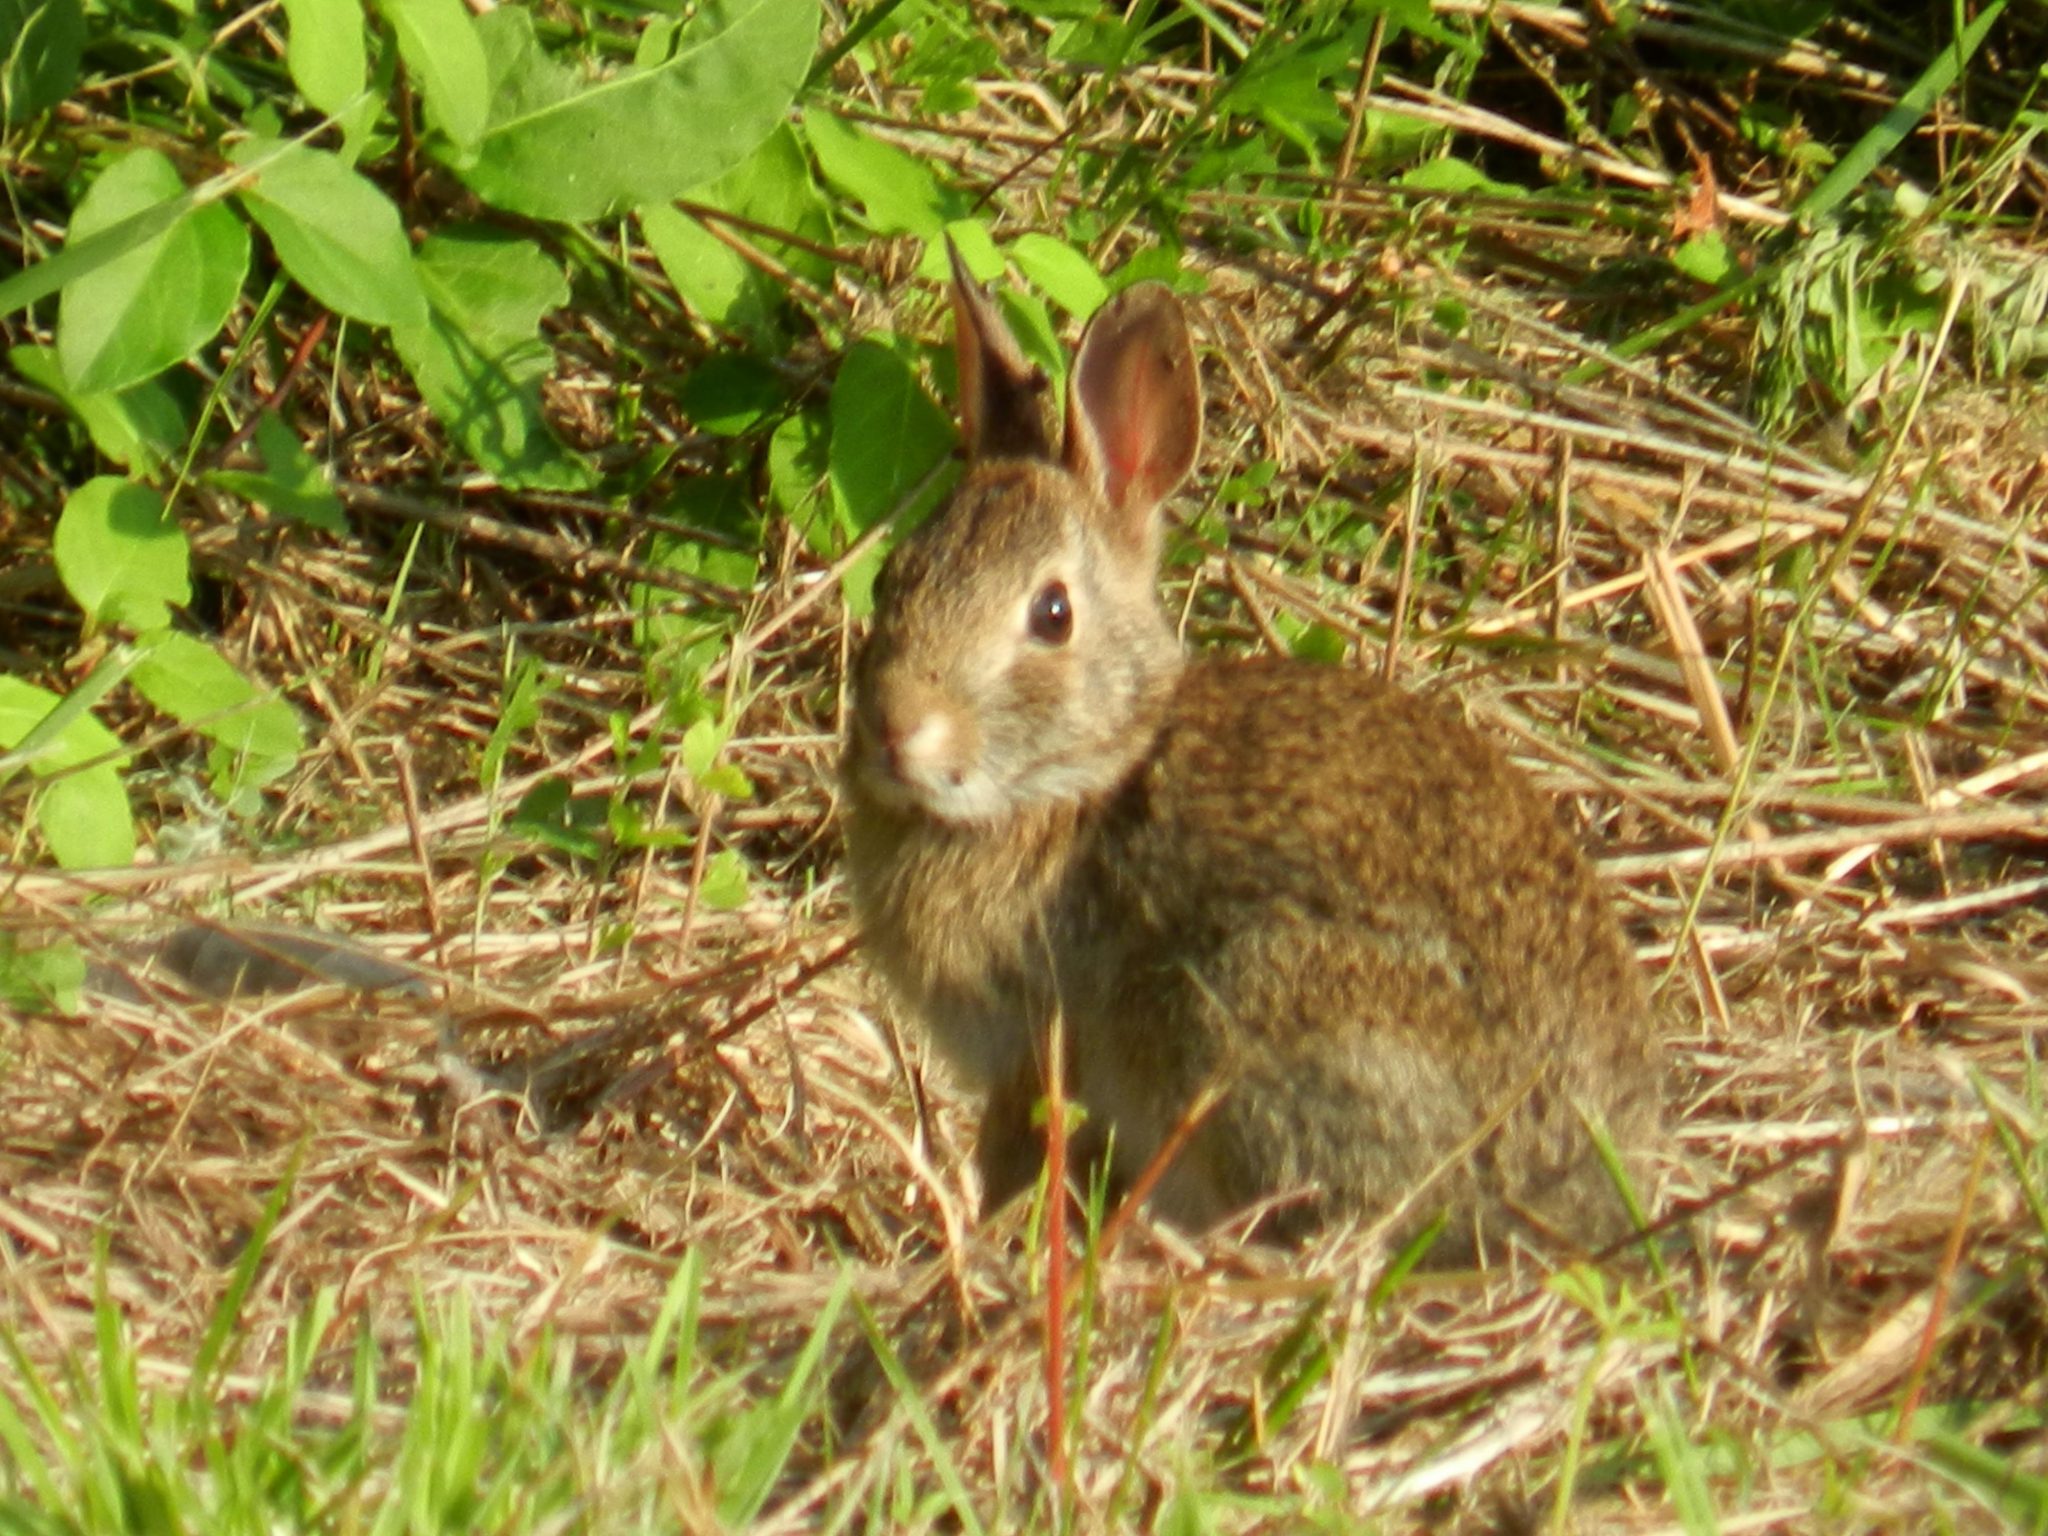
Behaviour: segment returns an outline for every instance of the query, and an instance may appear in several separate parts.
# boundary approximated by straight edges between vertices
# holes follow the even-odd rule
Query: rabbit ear
[[[1106,303],[1088,323],[1069,380],[1066,457],[1069,470],[1098,489],[1134,543],[1149,543],[1154,531],[1153,511],[1184,479],[1194,465],[1201,438],[1202,399],[1192,344],[1180,304],[1164,284],[1138,283]]]
[[[999,313],[969,272],[949,236],[947,246],[952,273],[950,293],[954,315],[962,438],[970,461],[999,456],[1051,458],[1054,454],[1041,400],[1047,381],[1043,371],[1026,361]]]

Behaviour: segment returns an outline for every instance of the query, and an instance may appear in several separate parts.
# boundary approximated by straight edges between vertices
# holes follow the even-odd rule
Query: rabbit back
[[[1319,1191],[1304,1214],[1385,1212],[1495,1117],[1500,1127],[1455,1167],[1425,1212],[1446,1205],[1482,1222],[1548,1212],[1577,1234],[1616,1232],[1623,1214],[1598,1167],[1582,1116],[1599,1116],[1622,1146],[1643,1147],[1654,1137],[1659,1069],[1637,969],[1591,870],[1543,798],[1487,739],[1437,707],[1356,672],[1267,659],[1195,665],[1184,674],[1150,755],[1104,810],[1061,900],[1056,990],[1070,1006],[1076,1093],[1116,1132],[1118,1173],[1132,1177],[1171,1132],[1178,1111],[1211,1081],[1227,1091],[1154,1197],[1165,1213],[1197,1226],[1277,1191]]]

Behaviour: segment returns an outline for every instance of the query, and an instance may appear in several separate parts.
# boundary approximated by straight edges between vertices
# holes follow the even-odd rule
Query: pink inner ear
[[[1172,492],[1190,468],[1199,427],[1199,400],[1193,394],[1192,361],[1176,322],[1171,328],[1155,315],[1145,315],[1113,337],[1113,345],[1084,359],[1083,405],[1104,495],[1112,506],[1132,510],[1148,509]]]
[[[1200,446],[1201,400],[1191,341],[1176,298],[1160,284],[1140,283],[1111,299],[1090,322],[1078,351],[1069,385],[1067,463],[1076,475],[1099,488],[1118,532],[1136,545],[1148,544],[1156,535],[1156,507],[1189,474]]]
[[[1106,436],[1100,440],[1106,495],[1113,505],[1129,505],[1134,497],[1149,502],[1161,499],[1170,487],[1161,484],[1165,453],[1158,441],[1159,424],[1170,409],[1170,388],[1162,383],[1162,375],[1170,374],[1170,363],[1145,351],[1133,350],[1117,360]]]

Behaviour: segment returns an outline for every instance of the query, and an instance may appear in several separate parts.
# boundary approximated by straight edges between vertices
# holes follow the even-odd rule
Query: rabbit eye
[[[1032,638],[1049,645],[1062,645],[1071,637],[1073,614],[1068,592],[1063,582],[1053,581],[1040,590],[1033,600],[1029,614],[1029,630]]]

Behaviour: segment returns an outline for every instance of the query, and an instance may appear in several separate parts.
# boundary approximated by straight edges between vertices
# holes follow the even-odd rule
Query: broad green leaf
[[[282,0],[287,22],[287,64],[294,83],[306,101],[323,114],[339,116],[364,89],[367,67],[363,17],[359,0]]]
[[[0,125],[12,127],[65,100],[75,84],[86,34],[83,0],[0,0]]]
[[[66,869],[109,867],[133,862],[134,830],[120,771],[128,759],[118,738],[90,714],[80,713],[39,748],[29,765],[33,774],[46,781],[37,790],[33,808],[36,823],[57,862]],[[15,750],[64,702],[58,695],[0,673],[0,749]]]
[[[844,359],[829,401],[831,435],[827,460],[835,514],[841,529],[855,535],[898,512],[906,526],[921,518],[942,495],[951,477],[945,471],[955,436],[951,421],[924,391],[906,358],[878,337],[857,342]],[[870,612],[872,588],[885,551],[878,544],[867,557],[842,573],[842,596],[856,618]]]
[[[602,856],[606,846],[597,833],[606,823],[606,803],[598,797],[574,798],[568,779],[553,774],[535,784],[522,799],[509,821],[510,829],[567,854],[593,860]]]
[[[654,534],[641,557],[650,565],[695,576],[741,593],[751,589],[757,577],[762,541],[760,500],[751,479],[733,475],[697,475],[683,478],[667,502],[653,510],[668,528]],[[629,593],[635,616],[634,642],[648,663],[650,691],[669,700],[669,720],[683,725],[701,714],[720,712],[698,689],[705,671],[727,651],[737,608],[684,600],[669,587],[636,583]]]
[[[295,764],[304,741],[297,717],[285,701],[256,687],[212,647],[198,639],[170,630],[147,638],[149,652],[131,675],[137,689],[156,707],[216,743],[225,753],[215,790],[226,800],[238,799],[240,790],[270,782]]]
[[[138,644],[125,642],[108,647],[67,694],[33,721],[27,734],[0,756],[0,782],[4,782],[23,765],[41,774],[79,765],[106,749],[112,738],[91,732],[91,711],[106,694],[126,679],[145,652]]]
[[[697,428],[715,435],[732,436],[744,433],[785,402],[787,391],[781,375],[766,362],[745,352],[716,353],[689,374],[675,393],[677,403]]]
[[[879,338],[858,341],[846,354],[829,400],[831,439],[828,460],[836,507],[849,529],[862,532],[890,514],[917,483],[953,449],[955,434],[947,415],[928,397],[905,358]],[[936,498],[931,489],[926,490],[925,504]]]
[[[1485,45],[1466,33],[1443,24],[1436,19],[1432,0],[1368,0],[1361,8],[1364,14],[1383,13],[1388,19],[1389,25],[1385,41],[1390,44],[1405,30],[1469,58],[1478,58]]]
[[[1269,28],[1213,101],[1212,109],[1225,121],[1242,116],[1254,117],[1310,155],[1343,137],[1348,115],[1342,108],[1336,85],[1349,81],[1366,26],[1364,17],[1354,17],[1349,25],[1329,34],[1291,35]]]
[[[65,869],[117,868],[133,864],[136,846],[133,818],[121,776],[113,767],[104,765],[62,777],[39,786],[33,803],[36,823],[58,864]]]
[[[553,363],[553,352],[539,332],[543,315],[567,302],[570,290],[558,266],[527,241],[480,230],[457,230],[429,237],[415,260],[429,300],[430,316],[425,325],[394,328],[393,339],[425,402],[468,457],[509,486],[542,489],[577,489],[592,484],[591,472],[556,441],[542,415],[540,385]]]
[[[1075,318],[1085,319],[1108,298],[1108,287],[1084,254],[1063,242],[1045,234],[1034,232],[1021,235],[1010,248],[1010,254],[1026,277]]]
[[[85,959],[76,945],[66,940],[33,949],[17,949],[11,935],[0,935],[0,1003],[24,1013],[52,1008],[63,1014],[75,1014],[86,975]]]
[[[731,330],[754,329],[764,324],[773,295],[765,276],[736,251],[708,231],[697,217],[684,214],[665,202],[636,210],[644,240],[681,300],[696,317],[712,325]]]
[[[138,477],[149,477],[180,452],[190,428],[183,404],[163,379],[154,379],[118,393],[82,393],[72,388],[63,374],[54,348],[24,343],[8,352],[8,362],[24,380],[53,394],[83,424],[99,452]]]
[[[1008,269],[1006,260],[983,220],[970,218],[951,221],[944,229],[945,240],[957,250],[970,275],[984,285],[1004,286]],[[944,268],[937,280],[944,281],[950,279],[950,264],[942,247],[937,253]]]
[[[736,910],[746,903],[749,893],[749,872],[744,858],[735,850],[728,848],[716,852],[707,860],[703,879],[698,891],[698,903],[706,909],[716,911]]]
[[[1396,184],[1405,190],[1452,194],[1469,193],[1521,199],[1528,195],[1526,188],[1495,180],[1470,162],[1448,155],[1434,158],[1396,178]]]
[[[865,223],[879,234],[910,234],[929,239],[937,236],[948,222],[966,217],[970,211],[965,196],[941,183],[927,163],[820,109],[805,112],[803,129],[825,180],[860,206]]]
[[[805,410],[783,421],[771,438],[767,457],[770,496],[777,509],[802,532],[815,553],[826,559],[837,553],[832,518],[819,515],[820,491],[827,482],[829,427],[814,410]]]
[[[315,299],[338,313],[376,326],[419,325],[426,319],[425,302],[399,212],[380,189],[332,153],[271,140],[250,139],[234,147],[232,163],[261,173],[239,190],[244,206],[269,237],[283,266]]]
[[[1027,359],[1040,367],[1053,385],[1049,398],[1063,399],[1068,362],[1049,308],[1036,292],[1005,285],[996,292],[997,303],[1012,334]]]
[[[51,544],[60,579],[94,625],[121,624],[139,631],[158,628],[169,622],[169,606],[190,603],[189,549],[184,533],[168,514],[163,498],[149,488],[114,477],[96,477],[72,493],[60,514]]]
[[[701,781],[711,770],[729,735],[729,729],[706,717],[695,722],[684,733],[679,750],[685,771],[691,778]]]
[[[28,766],[39,776],[50,776],[105,757],[110,767],[118,768],[128,761],[120,740],[91,714],[78,714],[37,750]],[[0,748],[12,753],[65,701],[60,695],[0,672]]]
[[[801,245],[779,242],[762,230],[780,228],[817,244],[831,239],[828,208],[811,178],[809,163],[793,132],[785,123],[777,128],[752,156],[711,186],[691,193],[691,200],[749,220],[748,239],[768,251],[787,269],[818,282],[828,276],[829,263]],[[645,206],[637,211],[646,240],[679,296],[698,317],[711,324],[748,333],[766,331],[782,300],[782,285],[704,227],[696,216],[686,215],[664,203]]]
[[[680,749],[684,767],[689,776],[707,790],[734,799],[744,799],[752,794],[752,784],[736,765],[719,761],[731,729],[707,717],[694,721],[684,733]]]
[[[254,436],[263,467],[260,471],[236,470],[211,471],[205,480],[268,509],[271,513],[345,537],[350,530],[343,509],[322,465],[275,412],[266,411],[259,417]]]
[[[1707,230],[1693,236],[1672,252],[1672,262],[1683,272],[1708,286],[1718,286],[1739,272],[1736,261],[1723,236],[1717,230]]]
[[[421,95],[428,120],[456,147],[458,164],[467,164],[484,132],[490,106],[490,80],[483,46],[473,19],[460,0],[377,0],[378,9],[393,29],[400,54]]]
[[[674,51],[663,61],[595,80],[582,80],[542,50],[530,15],[523,9],[501,6],[478,21],[489,66],[492,112],[474,164],[460,170],[472,189],[493,205],[534,217],[576,222],[599,218],[628,207],[663,202],[712,182],[743,161],[784,117],[803,79],[815,45],[820,11],[814,0],[708,0],[676,34]]]
[[[1006,264],[985,224],[977,219],[960,219],[949,222],[944,228],[944,235],[959,251],[969,270],[979,281],[1000,283],[1006,272]],[[950,281],[951,267],[944,241],[928,240],[921,254],[917,270],[919,278],[942,286]]]
[[[143,149],[124,154],[101,173],[80,202],[66,239],[68,245],[175,201],[185,205],[164,230],[65,283],[60,301],[57,336],[58,357],[75,390],[90,393],[120,391],[190,357],[221,328],[240,294],[249,259],[248,231],[228,208],[189,199],[172,163],[158,151]]]

